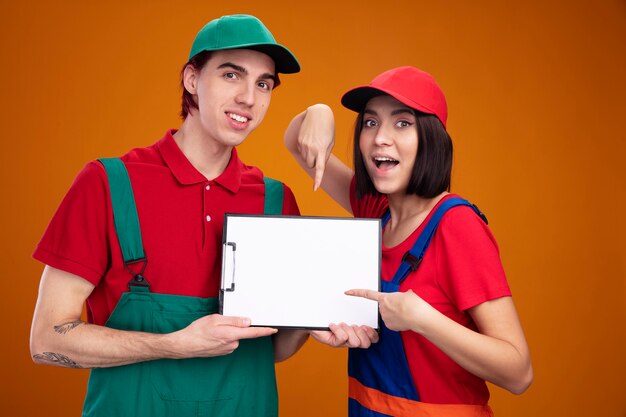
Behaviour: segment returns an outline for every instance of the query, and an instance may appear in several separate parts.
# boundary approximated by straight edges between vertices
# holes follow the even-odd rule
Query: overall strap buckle
[[[125,262],[125,268],[133,277],[128,283],[129,288],[136,286],[147,288],[149,289],[150,285],[143,275],[146,268],[148,262],[146,257],[142,258]],[[137,264],[141,264],[141,268],[137,273],[128,265],[135,265]]]
[[[420,256],[421,257],[416,257],[409,251],[408,251],[403,255],[402,260],[402,262],[404,262],[408,264],[411,270],[412,271],[418,270],[417,269],[421,263],[423,258]]]

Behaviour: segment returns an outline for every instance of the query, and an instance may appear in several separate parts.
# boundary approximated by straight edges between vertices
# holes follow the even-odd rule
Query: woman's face
[[[388,95],[373,97],[367,104],[364,111],[363,123],[359,143],[360,149],[366,169],[377,191],[386,195],[405,194],[412,174],[417,153],[418,139],[415,111]]]

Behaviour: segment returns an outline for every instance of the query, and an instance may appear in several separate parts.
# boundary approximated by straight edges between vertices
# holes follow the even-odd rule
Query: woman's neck
[[[414,195],[389,195],[388,199],[391,218],[387,224],[383,238],[384,245],[387,247],[392,247],[401,243],[419,227],[433,208],[449,192],[444,192],[433,198],[425,198]]]

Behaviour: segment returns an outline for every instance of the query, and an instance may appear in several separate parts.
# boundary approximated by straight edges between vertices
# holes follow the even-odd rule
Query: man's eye
[[[271,86],[266,82],[260,82],[259,81],[258,86],[262,88],[262,89],[269,90],[271,89]]]
[[[236,79],[237,77],[238,76],[234,73],[232,72],[228,72],[224,74],[224,77],[230,79]]]

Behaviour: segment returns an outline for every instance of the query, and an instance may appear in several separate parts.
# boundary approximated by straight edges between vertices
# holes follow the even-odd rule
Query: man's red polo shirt
[[[132,150],[121,157],[128,170],[136,201],[145,253],[148,260],[144,275],[148,281],[152,292],[199,297],[213,297],[218,295],[221,272],[222,230],[225,213],[262,213],[264,206],[264,191],[263,174],[258,168],[244,165],[239,159],[234,148],[228,166],[220,176],[210,182],[192,166],[174,141],[171,129],[160,141],[149,147]],[[107,178],[103,166],[95,160],[86,165],[78,175],[57,211],[33,254],[34,258],[46,264],[82,277],[97,286],[86,302],[89,321],[101,325],[105,323],[123,292],[128,290],[127,284],[131,276],[124,266],[114,226]],[[289,188],[285,187],[283,215],[299,215],[299,210],[293,194]]]

